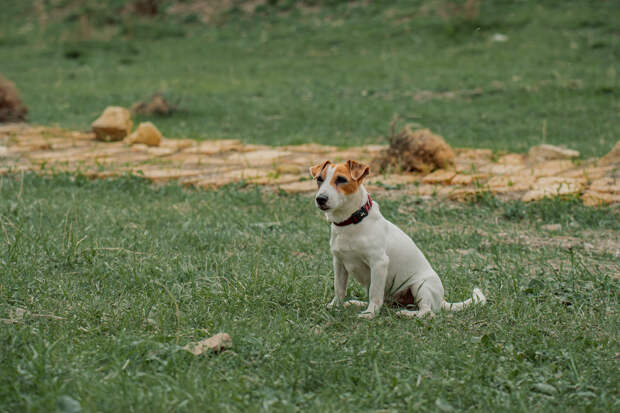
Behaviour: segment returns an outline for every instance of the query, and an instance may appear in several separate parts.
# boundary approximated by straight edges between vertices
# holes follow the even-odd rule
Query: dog
[[[339,305],[366,308],[358,317],[371,319],[376,316],[385,302],[397,304],[401,306],[417,305],[417,310],[400,310],[397,315],[408,318],[430,316],[441,310],[458,311],[474,303],[486,304],[486,298],[479,288],[475,288],[471,298],[461,302],[451,303],[445,301],[442,282],[424,255],[411,238],[395,225],[383,217],[377,203],[373,201],[363,184],[363,180],[370,172],[369,166],[352,160],[342,163],[334,164],[328,160],[309,168],[319,188],[315,196],[315,203],[331,224],[330,248],[333,256],[334,286],[334,297],[327,308]],[[349,275],[368,289],[368,302],[353,300],[344,302]]]

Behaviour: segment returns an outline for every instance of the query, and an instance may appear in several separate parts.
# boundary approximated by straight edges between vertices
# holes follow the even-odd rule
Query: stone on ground
[[[525,202],[536,201],[548,197],[572,195],[578,195],[582,190],[584,185],[584,181],[576,178],[569,178],[554,176],[549,177],[544,177],[537,180],[532,189],[525,194],[522,199]]]
[[[451,180],[455,177],[456,173],[457,172],[441,169],[439,169],[426,176],[422,179],[422,182],[432,184],[449,184]]]
[[[131,116],[129,111],[122,107],[110,106],[105,109],[101,116],[92,123],[92,129],[95,134],[97,139],[104,141],[118,141],[124,139],[131,132],[132,124]]]
[[[125,139],[126,142],[130,144],[144,144],[150,146],[160,146],[162,139],[162,135],[155,125],[150,122],[141,122],[134,132]]]
[[[188,343],[184,348],[186,350],[190,352],[195,355],[200,355],[204,353],[214,352],[216,353],[232,347],[232,340],[230,336],[226,333],[219,333],[211,337],[197,342]]]

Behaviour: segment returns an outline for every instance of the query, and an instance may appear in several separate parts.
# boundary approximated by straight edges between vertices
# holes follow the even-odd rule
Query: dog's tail
[[[444,301],[443,300],[442,307],[443,310],[452,311],[459,311],[473,304],[479,304],[483,305],[486,304],[486,297],[479,288],[474,288],[472,295],[473,297],[461,302],[451,303]]]

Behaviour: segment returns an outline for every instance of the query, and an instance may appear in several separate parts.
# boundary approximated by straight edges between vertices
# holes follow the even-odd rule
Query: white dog
[[[399,311],[398,315],[406,317],[422,317],[442,309],[459,310],[473,303],[486,303],[486,298],[478,288],[474,289],[472,298],[459,303],[449,303],[444,300],[444,290],[440,279],[423,254],[408,235],[382,216],[377,203],[373,201],[361,182],[369,173],[369,166],[351,160],[337,165],[327,161],[310,168],[311,176],[316,179],[319,188],[315,198],[316,206],[325,212],[326,218],[332,223],[330,244],[333,258],[335,296],[328,307],[339,305],[365,307],[366,302],[352,300],[344,302],[349,274],[367,288],[369,297],[366,309],[358,316],[370,319],[378,313],[385,299],[405,306],[412,304],[417,305],[417,311],[405,310]]]

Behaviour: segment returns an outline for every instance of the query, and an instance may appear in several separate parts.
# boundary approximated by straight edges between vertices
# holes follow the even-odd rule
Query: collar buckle
[[[334,222],[334,225],[339,226],[346,226],[352,224],[356,224],[360,223],[363,219],[369,215],[369,212],[372,207],[372,200],[369,194],[367,203],[355,212],[346,220],[338,223]]]

